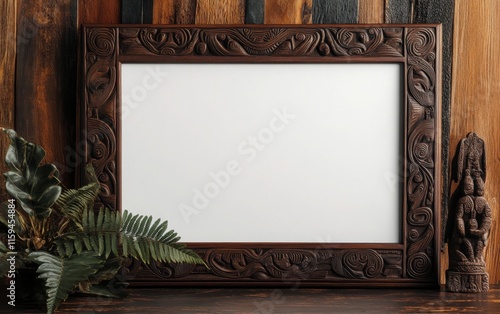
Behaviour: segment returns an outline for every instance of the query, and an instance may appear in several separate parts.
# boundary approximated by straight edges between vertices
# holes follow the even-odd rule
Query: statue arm
[[[486,205],[484,209],[484,217],[481,224],[480,229],[481,230],[483,234],[487,234],[489,232],[492,222],[492,212],[490,207],[488,203],[486,203]]]
[[[484,215],[481,224],[478,229],[472,230],[470,230],[470,234],[474,236],[481,237],[487,236],[488,233],[492,224],[491,209],[487,203],[486,202],[483,214]]]
[[[456,215],[456,224],[458,232],[458,233],[461,237],[465,237],[465,226],[463,218],[464,211],[463,206],[463,204],[459,204],[458,209]]]

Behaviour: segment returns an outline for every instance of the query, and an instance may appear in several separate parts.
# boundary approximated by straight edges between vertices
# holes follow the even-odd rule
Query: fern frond
[[[68,296],[68,292],[74,289],[80,282],[88,280],[89,276],[96,274],[105,262],[98,257],[96,253],[91,251],[86,251],[79,255],[74,255],[68,258],[63,258],[55,256],[47,252],[41,251],[30,253],[29,257],[39,264],[37,271],[38,277],[45,280],[46,291],[47,295],[47,313],[50,314],[56,310],[60,302],[65,300]]]
[[[95,201],[99,192],[100,186],[98,183],[91,183],[81,188],[76,190],[70,189],[61,194],[59,198],[56,203],[57,207],[61,212],[64,216],[69,217],[74,224],[80,229],[83,229],[82,224],[82,218],[84,209],[88,208],[92,208]]]
[[[127,256],[129,255],[148,264],[154,261],[158,261],[172,263],[181,263],[202,264],[206,265],[202,259],[194,252],[178,242],[180,239],[173,230],[167,232],[168,221],[161,222],[158,218],[151,226],[152,216],[134,215],[129,214],[128,211],[124,211],[123,217],[122,238],[123,255]]]
[[[81,217],[81,223],[82,229],[59,237],[54,240],[54,244],[57,251],[61,257],[70,256],[75,252],[79,254],[84,250],[90,250],[94,251],[99,255],[103,256],[107,259],[112,253],[116,256],[119,256],[118,244],[120,235],[121,221],[121,215],[117,212],[106,209],[100,209],[96,216],[93,210],[89,210],[84,207]]]
[[[157,261],[171,263],[207,264],[194,252],[178,242],[181,238],[172,230],[168,230],[168,222],[159,219],[154,222],[152,216],[132,215],[128,211],[124,211],[123,215],[118,212],[107,209],[101,209],[95,215],[93,210],[88,210],[84,208],[82,216],[82,230],[54,239],[57,251],[61,257],[85,250],[91,250],[107,259],[110,255],[136,258],[147,264]]]

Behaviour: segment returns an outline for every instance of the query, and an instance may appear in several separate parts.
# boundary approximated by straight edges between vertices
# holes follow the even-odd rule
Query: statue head
[[[476,173],[474,177],[474,183],[476,195],[480,196],[484,196],[485,189],[484,188],[484,182],[480,175],[480,173]]]

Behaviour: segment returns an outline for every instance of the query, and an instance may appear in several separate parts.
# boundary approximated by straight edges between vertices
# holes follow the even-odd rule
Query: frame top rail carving
[[[379,27],[365,28],[356,27],[328,28],[304,28],[274,27],[260,28],[250,27],[216,28],[184,27],[186,28],[130,28],[120,30],[121,51],[122,55],[141,55],[146,54],[176,56],[224,56],[228,57],[245,56],[271,56],[275,57],[292,56],[326,56],[345,57],[360,56],[387,57],[403,57],[403,49],[402,44],[403,28],[383,28]]]

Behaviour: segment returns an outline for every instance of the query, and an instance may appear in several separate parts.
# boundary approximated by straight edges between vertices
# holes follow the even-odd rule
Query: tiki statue
[[[484,182],[486,178],[486,161],[483,141],[475,133],[471,133],[459,143],[458,161],[456,177],[459,184],[460,195],[451,211],[450,222],[450,235],[448,240],[449,268],[446,273],[446,290],[454,292],[481,292],[488,291],[489,284],[484,257],[484,250],[486,246],[492,221],[490,207],[484,196]]]

